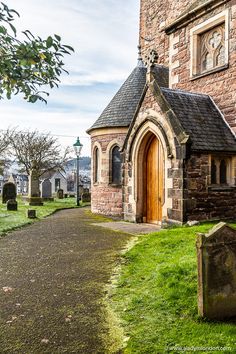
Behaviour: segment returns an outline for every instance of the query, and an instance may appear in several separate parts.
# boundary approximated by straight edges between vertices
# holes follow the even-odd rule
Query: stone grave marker
[[[91,193],[87,192],[86,192],[82,193],[82,194],[81,198],[82,202],[91,202]]]
[[[58,189],[57,194],[57,198],[59,199],[63,199],[64,195],[64,193],[63,189]]]
[[[197,244],[198,268],[198,304],[199,314],[203,317],[220,320],[223,319],[236,316],[236,230],[222,222],[213,227],[208,234],[198,234]]]
[[[17,209],[18,205],[16,200],[14,199],[9,199],[7,202],[7,210],[10,211],[17,211]]]
[[[29,205],[31,205],[38,206],[43,205],[42,198],[40,197],[39,180],[38,176],[35,170],[33,168],[30,173],[29,184],[29,196],[28,201],[29,199]]]
[[[42,182],[42,198],[47,199],[51,199],[52,197],[52,184],[48,178],[46,179]]]
[[[9,199],[14,200],[16,199],[16,186],[15,184],[11,182],[8,182],[3,185],[2,199],[2,203],[6,204]]]
[[[28,209],[27,212],[27,217],[31,219],[33,219],[37,217],[36,214],[36,210],[32,209]]]

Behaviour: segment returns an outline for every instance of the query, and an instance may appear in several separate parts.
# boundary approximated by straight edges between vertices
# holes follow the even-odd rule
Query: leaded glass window
[[[227,182],[227,169],[226,162],[223,158],[223,160],[221,160],[220,165],[220,184],[226,184]]]
[[[216,184],[217,182],[217,171],[216,164],[214,159],[212,159],[211,164],[211,182],[212,184]]]
[[[214,156],[211,160],[211,184],[225,185],[230,183],[230,173],[231,159],[226,157],[224,158],[218,156]]]
[[[112,158],[111,156],[112,164],[112,174],[111,172],[112,181],[110,181],[114,184],[121,184],[121,157],[120,150],[118,146],[115,146],[112,150]]]
[[[94,151],[94,183],[97,183],[99,180],[99,151],[97,147],[96,147]]]
[[[200,52],[200,64],[201,72],[208,71],[221,66],[225,65],[225,31],[224,24],[216,27],[200,35],[200,45],[201,43]]]

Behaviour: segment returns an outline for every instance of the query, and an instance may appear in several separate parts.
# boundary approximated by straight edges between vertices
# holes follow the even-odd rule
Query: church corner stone
[[[236,278],[235,274],[236,268],[236,231],[225,223],[221,222],[211,229],[208,234],[198,234],[196,246],[197,247],[198,269],[198,305],[199,315],[205,318],[223,320],[232,317],[236,317]]]

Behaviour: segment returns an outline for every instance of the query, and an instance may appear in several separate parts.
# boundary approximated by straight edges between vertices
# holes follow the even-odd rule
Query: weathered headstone
[[[38,206],[43,205],[42,199],[40,196],[39,182],[39,178],[35,170],[33,168],[30,173],[29,184],[29,205],[33,205],[35,206],[40,205]]]
[[[48,178],[43,181],[41,186],[42,190],[42,198],[45,199],[51,199],[52,197],[52,185],[51,181]]]
[[[17,207],[18,205],[16,200],[14,199],[9,199],[7,202],[7,210],[10,211],[17,211]]]
[[[86,192],[82,193],[82,194],[81,198],[82,202],[91,202],[91,193],[87,192]]]
[[[63,199],[64,195],[64,193],[63,189],[58,189],[57,194],[57,198],[59,199]]]
[[[224,223],[219,223],[207,234],[198,234],[197,246],[198,262],[198,304],[199,314],[210,319],[222,319],[236,316],[236,231]]]
[[[27,212],[27,217],[31,219],[37,218],[36,217],[36,210],[32,209],[28,209]]]
[[[2,202],[5,203],[9,200],[11,199],[14,200],[16,199],[16,186],[15,184],[11,182],[8,182],[3,185],[2,200]]]

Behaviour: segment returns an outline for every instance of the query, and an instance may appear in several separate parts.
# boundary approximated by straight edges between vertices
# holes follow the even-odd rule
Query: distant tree
[[[9,141],[12,154],[21,168],[21,172],[25,172],[29,175],[31,170],[34,169],[35,173],[38,178],[44,173],[49,171],[64,170],[64,167],[68,159],[69,149],[65,149],[65,151],[61,154],[61,147],[59,144],[57,139],[53,137],[49,134],[40,134],[37,130],[33,131],[21,131],[13,130],[9,135]]]
[[[12,24],[15,16],[20,16],[15,10],[9,9],[7,5],[1,3],[0,6],[0,100],[6,95],[9,100],[12,94],[22,93],[27,101],[34,103],[38,100],[46,102],[45,98],[49,93],[41,90],[41,87],[47,85],[51,88],[58,86],[59,78],[63,71],[68,72],[63,68],[64,64],[62,60],[65,54],[69,54],[74,50],[71,46],[61,44],[61,37],[57,35],[49,36],[45,39],[35,36],[28,30],[24,31],[25,40],[18,40],[16,28]]]
[[[9,158],[8,160],[7,155],[9,152],[9,138],[11,135],[10,129],[6,131],[0,131],[0,173],[2,176],[5,167],[9,167]]]

